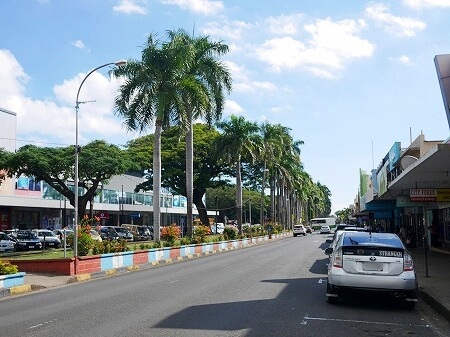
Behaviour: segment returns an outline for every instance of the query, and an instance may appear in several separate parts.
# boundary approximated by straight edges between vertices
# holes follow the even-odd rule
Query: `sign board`
[[[413,202],[450,202],[450,189],[410,189],[410,201]]]

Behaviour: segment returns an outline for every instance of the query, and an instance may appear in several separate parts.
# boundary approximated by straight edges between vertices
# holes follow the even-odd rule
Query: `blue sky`
[[[209,35],[212,40],[220,40],[229,45],[231,51],[223,58],[232,73],[234,90],[228,97],[224,115],[239,114],[252,121],[278,123],[291,128],[294,139],[303,141],[301,159],[307,172],[331,191],[333,212],[353,204],[358,191],[359,168],[368,171],[377,166],[395,141],[400,141],[403,149],[423,131],[426,140],[443,140],[449,138],[449,130],[433,60],[436,54],[450,54],[450,0],[400,0],[396,1],[326,0],[244,0],[1,0],[0,8],[0,107],[17,113],[17,148],[31,142],[39,146],[66,145],[75,144],[75,98],[81,81],[90,70],[103,64],[121,59],[139,59],[148,34],[155,33],[164,40],[166,31],[181,28],[198,35]],[[107,76],[108,69],[104,68],[90,76],[81,89],[80,100],[96,100],[79,106],[80,145],[95,139],[103,139],[118,146],[139,135],[125,132],[121,120],[113,114],[113,100],[120,81]]]

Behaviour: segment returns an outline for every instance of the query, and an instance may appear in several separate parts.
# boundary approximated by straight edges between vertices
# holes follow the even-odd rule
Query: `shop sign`
[[[98,213],[97,212],[96,216],[101,219],[109,219],[109,213],[105,211],[103,211]]]
[[[413,202],[446,202],[450,201],[450,189],[410,189],[410,201]]]

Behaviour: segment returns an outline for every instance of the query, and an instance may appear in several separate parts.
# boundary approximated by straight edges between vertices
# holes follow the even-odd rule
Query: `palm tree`
[[[160,201],[161,179],[161,130],[172,123],[184,119],[185,112],[183,102],[180,93],[183,88],[182,74],[185,67],[184,56],[178,49],[174,49],[171,45],[158,41],[154,35],[150,35],[141,55],[142,61],[132,60],[128,61],[127,65],[113,70],[114,75],[125,77],[125,82],[119,87],[119,93],[115,99],[115,106],[118,114],[124,118],[124,125],[129,130],[138,130],[142,132],[153,126],[155,127],[154,136],[153,165],[153,198],[154,230],[155,240],[160,241]]]
[[[230,164],[235,164],[236,170],[236,204],[237,222],[240,236],[242,234],[242,190],[241,167],[241,161],[243,157],[249,158],[252,162],[255,158],[260,146],[260,137],[258,137],[259,127],[257,123],[247,121],[244,117],[232,115],[229,120],[217,123],[218,128],[222,129],[223,133],[220,142],[220,151],[226,161]]]
[[[183,122],[186,129],[186,180],[187,214],[187,236],[191,237],[193,228],[193,214],[192,210],[193,196],[193,124],[196,119],[204,118],[209,125],[221,119],[225,101],[224,96],[224,91],[231,92],[231,77],[229,72],[223,64],[216,58],[228,52],[228,46],[220,42],[212,42],[206,37],[191,38],[183,29],[176,32],[169,32],[170,39],[170,43],[175,49],[184,51],[186,68],[183,77],[184,88],[182,95],[186,120]]]

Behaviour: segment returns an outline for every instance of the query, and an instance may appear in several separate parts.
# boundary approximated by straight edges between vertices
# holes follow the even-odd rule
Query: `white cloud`
[[[399,62],[405,65],[412,65],[411,59],[407,56],[405,55],[401,55],[401,56],[393,58],[389,58],[394,61]]]
[[[266,81],[252,81],[249,79],[248,72],[244,66],[241,66],[233,62],[228,61],[224,63],[229,70],[233,79],[233,92],[252,92],[265,93],[277,90],[276,87],[273,83]]]
[[[17,113],[17,133],[19,139],[26,139],[28,143],[43,141],[37,146],[46,146],[45,143],[51,142],[63,145],[75,144],[75,107],[76,94],[82,80],[86,74],[80,73],[74,78],[66,80],[61,84],[54,86],[55,102],[49,99],[43,100],[36,100],[26,96],[26,87],[29,77],[13,55],[7,50],[0,50],[0,79],[0,101],[3,108]],[[113,113],[113,101],[120,81],[114,78],[110,79],[97,72],[91,74],[84,84],[80,92],[79,100],[86,101],[96,101],[80,105],[79,114],[79,141],[82,145],[94,139],[104,139],[109,142],[114,142],[119,145],[125,143],[124,138],[130,139],[136,135],[127,133],[121,126],[121,121]],[[17,142],[17,146],[23,146],[22,142]]]
[[[403,3],[407,6],[418,10],[424,8],[449,8],[450,6],[450,1],[446,0],[404,0]]]
[[[272,33],[278,35],[293,35],[297,33],[300,29],[302,20],[304,16],[303,14],[295,14],[291,15],[283,15],[276,17],[270,17],[265,21],[268,26],[268,30]]]
[[[25,72],[22,67],[12,53],[8,50],[4,49],[0,49],[0,64],[2,65],[0,68],[0,78],[2,79],[0,82],[0,100],[2,107],[10,110],[14,111],[8,102],[16,100],[16,97],[20,97],[24,95],[26,83],[29,81],[29,76]]]
[[[183,10],[187,10],[191,12],[198,13],[204,15],[211,15],[216,14],[224,8],[223,1],[201,0],[161,0],[161,3],[171,5],[176,5],[183,9]]]
[[[233,41],[242,41],[242,34],[246,31],[254,27],[253,25],[242,21],[234,21],[230,23],[224,22],[212,22],[206,23],[202,29],[202,33],[209,36],[214,37],[221,39]]]
[[[385,26],[385,30],[391,34],[400,37],[413,37],[419,32],[425,29],[427,25],[423,22],[415,19],[395,16],[389,12],[389,7],[383,4],[380,3],[376,4],[372,4],[366,8],[366,15],[370,18],[379,23]]]
[[[224,114],[229,115],[235,115],[242,114],[245,112],[244,108],[243,108],[235,101],[227,99],[225,103]]]
[[[269,64],[274,71],[280,71],[283,69],[302,69],[313,72],[317,76],[328,78],[333,78],[338,70],[342,69],[345,62],[357,58],[368,57],[372,55],[375,47],[366,40],[360,38],[357,34],[365,25],[364,21],[345,20],[341,21],[332,21],[329,17],[304,26],[304,30],[311,35],[311,39],[305,42],[289,37],[276,38],[266,41],[261,47],[256,49],[256,56],[261,60]]]
[[[137,14],[146,15],[147,13],[147,9],[145,8],[146,0],[121,0],[118,6],[114,6],[113,9],[114,11],[123,13],[128,14]]]
[[[72,42],[72,46],[73,45],[77,48],[82,49],[86,48],[85,47],[84,43],[80,40],[76,40],[78,41]]]

